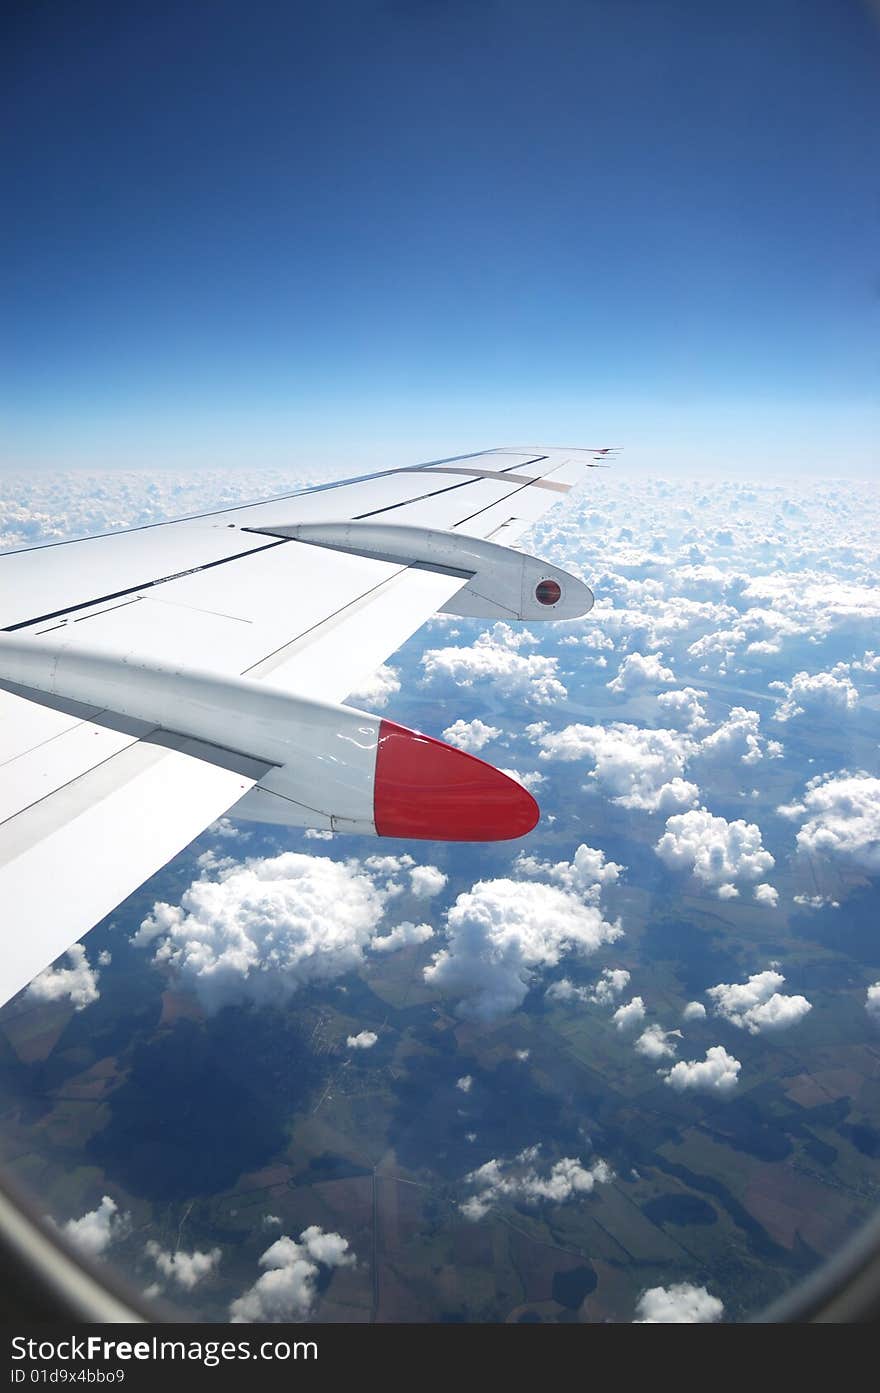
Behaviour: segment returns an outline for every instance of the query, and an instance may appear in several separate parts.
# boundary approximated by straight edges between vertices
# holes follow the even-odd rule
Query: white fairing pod
[[[521,784],[466,752],[395,723],[352,708],[291,695],[244,677],[229,677],[80,646],[64,637],[54,643],[0,634],[0,686],[16,688],[33,700],[58,699],[92,708],[91,720],[127,718],[143,727],[136,735],[146,740],[160,732],[201,742],[200,758],[221,764],[220,753],[242,755],[259,766],[252,777],[258,781],[242,801],[241,816],[290,825],[375,835],[445,840],[503,840],[523,835],[538,821],[538,806]],[[10,777],[14,786],[17,769],[13,761]]]
[[[32,691],[76,702],[239,753],[273,767],[263,776],[275,795],[289,802],[283,820],[292,825],[327,827],[343,822],[352,831],[373,832],[373,787],[380,719],[352,708],[293,696],[244,677],[228,677],[83,647],[78,644],[1,635],[0,640],[0,678]]]
[[[462,589],[442,608],[442,612],[465,617],[526,620],[569,619],[583,616],[593,607],[594,597],[588,586],[576,577],[544,561],[513,549],[461,533],[397,524],[354,521],[348,522],[307,523],[256,529],[269,535],[411,567],[438,570],[462,577]]]

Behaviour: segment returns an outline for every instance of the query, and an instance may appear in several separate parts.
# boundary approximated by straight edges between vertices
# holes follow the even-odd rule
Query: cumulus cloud
[[[151,1240],[146,1243],[145,1251],[155,1262],[159,1270],[163,1275],[188,1291],[192,1289],[215,1270],[221,1258],[221,1250],[218,1246],[208,1251],[195,1250],[191,1254],[179,1249],[175,1251],[164,1250],[158,1242]]]
[[[619,806],[650,811],[667,811],[692,805],[699,799],[699,788],[681,777],[687,760],[697,747],[690,737],[680,732],[664,729],[647,730],[625,723],[613,723],[609,726],[573,724],[557,732],[550,732],[540,725],[528,727],[527,731],[540,747],[540,759],[572,761],[584,759],[593,763],[589,775]]]
[[[537,771],[528,771],[524,772],[514,769],[505,768],[501,770],[506,776],[521,784],[532,793],[542,785],[546,780],[546,776]]]
[[[837,717],[847,715],[855,710],[859,702],[859,694],[850,677],[848,665],[840,663],[830,670],[811,674],[805,671],[798,671],[789,682],[775,681],[769,684],[770,689],[783,693],[774,718],[778,721],[785,722],[809,713]]]
[[[876,1024],[880,1025],[880,980],[867,988],[866,997],[865,1008],[871,1018]]]
[[[812,895],[801,894],[793,895],[793,902],[802,907],[813,909],[818,909],[827,907],[840,908],[839,901],[818,894]]]
[[[707,994],[714,1003],[715,1013],[736,1026],[756,1035],[769,1030],[782,1030],[794,1024],[810,1011],[811,1003],[801,995],[789,996],[778,991],[785,981],[784,975],[772,969],[750,976],[745,984],[720,984],[707,990]]]
[[[776,888],[765,882],[756,886],[754,890],[754,898],[757,903],[771,907],[776,907],[779,898],[779,894]]]
[[[854,774],[843,772],[809,784],[802,802],[777,809],[785,817],[806,817],[795,839],[800,850],[843,861],[873,873],[880,871],[880,779],[861,772]]]
[[[563,978],[549,985],[544,995],[549,999],[564,1002],[576,1001],[585,1002],[592,1000],[592,994],[589,988],[576,986],[567,978]]]
[[[259,1264],[265,1270],[252,1287],[230,1304],[230,1320],[234,1323],[304,1321],[311,1315],[317,1293],[316,1282],[322,1266],[331,1269],[355,1265],[355,1257],[349,1251],[349,1242],[337,1233],[325,1233],[319,1226],[310,1226],[301,1233],[299,1243],[286,1235],[276,1240],[260,1257]]]
[[[466,1218],[475,1221],[483,1218],[493,1206],[506,1199],[537,1205],[542,1200],[562,1203],[576,1195],[589,1194],[598,1183],[609,1183],[615,1176],[605,1161],[599,1159],[588,1168],[578,1159],[566,1157],[555,1163],[545,1176],[540,1175],[536,1165],[542,1148],[536,1145],[522,1151],[511,1161],[493,1159],[464,1177],[464,1183],[472,1187],[476,1192],[459,1206]]]
[[[185,984],[193,988],[209,1012],[233,1003],[281,1004],[303,985],[329,981],[360,966],[383,913],[386,896],[357,865],[289,852],[274,858],[249,860],[222,873],[218,880],[193,882],[178,906],[158,902],[132,941],[141,945],[159,940],[154,961],[172,966]]]
[[[571,861],[546,862],[520,851],[514,862],[514,871],[518,874],[550,881],[566,890],[579,895],[590,903],[597,904],[603,887],[615,883],[625,868],[617,863],[607,860],[603,851],[580,843]]]
[[[456,1088],[464,1093],[468,1093],[471,1091],[473,1084],[473,1077],[470,1075],[465,1075],[460,1077],[456,1081]]]
[[[727,1052],[723,1046],[713,1046],[708,1049],[704,1060],[678,1061],[666,1075],[663,1081],[677,1092],[692,1091],[705,1091],[725,1095],[730,1093],[736,1086],[742,1063]]]
[[[428,650],[421,658],[426,682],[446,681],[468,689],[478,682],[491,682],[495,691],[508,698],[516,698],[531,704],[550,705],[565,699],[567,690],[557,677],[558,661],[555,657],[520,653],[519,649],[537,641],[526,631],[515,634],[506,623],[496,623],[492,630],[482,633],[471,647],[450,647]]]
[[[636,1323],[710,1323],[720,1320],[724,1309],[722,1301],[710,1294],[706,1288],[680,1282],[667,1288],[660,1286],[648,1289],[639,1297],[636,1308]]]
[[[445,887],[448,877],[435,866],[431,865],[413,866],[409,873],[411,893],[417,898],[422,899],[431,898],[439,893]]]
[[[434,937],[434,930],[432,925],[425,923],[416,925],[409,921],[405,921],[395,926],[383,935],[374,937],[368,945],[373,952],[390,953],[409,945],[422,943]]]
[[[702,701],[707,697],[707,691],[687,686],[682,689],[659,693],[657,697],[657,703],[666,719],[692,732],[709,724]]]
[[[852,663],[853,670],[869,673],[880,673],[880,653],[868,649],[861,658]]]
[[[760,717],[758,713],[740,706],[734,706],[721,724],[712,732],[701,740],[697,753],[703,761],[731,763],[735,759],[747,765],[752,765],[762,760],[766,755],[771,758],[781,756],[782,746],[777,742],[767,742],[759,735]]]
[[[665,831],[654,848],[669,869],[686,871],[711,888],[723,899],[736,893],[736,882],[759,881],[775,863],[773,856],[763,848],[759,826],[740,819],[730,822],[701,808],[668,818]]]
[[[62,1227],[62,1232],[81,1250],[91,1256],[100,1256],[113,1242],[125,1237],[131,1230],[131,1216],[127,1213],[120,1213],[116,1203],[109,1195],[104,1195],[98,1207],[78,1218],[67,1221]]]
[[[612,1017],[613,1022],[618,1030],[623,1031],[634,1029],[642,1022],[646,1013],[643,998],[635,995],[628,1003],[617,1008]]]
[[[611,969],[605,968],[602,973],[593,990],[593,999],[596,1003],[606,1005],[612,1004],[615,998],[621,994],[630,981],[630,973],[625,969]]]
[[[447,916],[447,946],[438,952],[424,972],[425,980],[445,993],[461,997],[458,1009],[461,1016],[487,1021],[518,1008],[541,970],[556,966],[564,955],[572,952],[585,955],[622,935],[620,925],[605,922],[598,907],[554,886],[501,879],[476,883],[471,891],[459,895]]]
[[[647,1059],[660,1059],[674,1056],[677,1049],[673,1037],[681,1033],[676,1031],[665,1032],[658,1024],[651,1024],[634,1043],[634,1051]]]
[[[347,700],[352,705],[378,709],[384,708],[392,696],[400,691],[399,671],[383,663],[373,675],[358,686],[349,696]]]
[[[98,984],[100,972],[89,964],[84,946],[78,942],[68,950],[66,956],[69,965],[65,967],[52,966],[46,969],[33,979],[27,989],[26,995],[39,1001],[57,1001],[68,997],[78,1012],[99,999]],[[105,967],[111,960],[110,954],[105,951],[99,955],[98,964]]]
[[[378,1035],[374,1032],[367,1030],[363,1030],[356,1035],[349,1035],[346,1040],[346,1044],[348,1048],[359,1050],[366,1050],[371,1048],[378,1042]]]
[[[692,1001],[687,1003],[682,1013],[683,1020],[696,1020],[705,1018],[707,1014],[705,1006],[700,1001]]]
[[[501,735],[501,729],[490,725],[477,718],[469,722],[459,719],[443,731],[443,738],[448,742],[468,752],[476,754],[492,741]]]
[[[644,655],[639,652],[633,652],[625,657],[619,668],[617,676],[606,684],[607,689],[618,694],[625,694],[640,690],[646,687],[655,687],[662,684],[675,682],[675,675],[670,669],[662,665],[663,653]]]

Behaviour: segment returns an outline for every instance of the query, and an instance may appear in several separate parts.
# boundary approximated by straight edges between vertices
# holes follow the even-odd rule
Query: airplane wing
[[[580,580],[511,548],[526,529],[582,479],[598,452],[553,448],[495,450],[334,483],[253,504],[137,529],[0,554],[0,899],[6,920],[0,974],[2,1005],[226,810],[287,825],[386,835],[475,840],[519,836],[537,821],[537,807],[523,788],[472,756],[341,702],[436,611],[490,618],[563,618],[587,612],[593,597]]]

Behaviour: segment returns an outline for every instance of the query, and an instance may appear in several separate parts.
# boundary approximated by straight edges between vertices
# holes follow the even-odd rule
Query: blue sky
[[[878,427],[880,26],[856,0],[751,0],[725,7],[685,0],[424,3],[363,0],[317,7],[252,4],[19,6],[8,26],[3,84],[2,467],[284,465],[363,468],[517,441],[626,445],[628,468],[731,467],[865,471],[876,458]]]

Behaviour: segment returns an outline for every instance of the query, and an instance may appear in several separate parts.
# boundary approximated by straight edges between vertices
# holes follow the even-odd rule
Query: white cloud
[[[521,784],[531,792],[533,792],[541,786],[546,781],[546,777],[539,772],[533,771],[521,772],[515,769],[510,769],[506,768],[501,770],[506,776]]]
[[[516,873],[549,881],[583,897],[589,903],[597,904],[603,887],[616,882],[625,867],[612,861],[607,861],[603,851],[581,844],[576,850],[572,860],[553,863],[542,861],[521,851],[515,860],[513,869]]]
[[[827,907],[840,908],[840,902],[818,894],[810,896],[803,894],[795,894],[793,897],[793,902],[805,908],[816,909]]]
[[[754,898],[757,903],[773,908],[777,905],[779,897],[779,893],[776,888],[765,882],[757,885],[754,890]]]
[[[376,854],[366,857],[363,862],[363,868],[374,874],[382,876],[392,876],[408,870],[415,865],[414,858],[407,853],[399,855],[383,854]]]
[[[704,1060],[682,1061],[677,1062],[665,1077],[664,1082],[679,1092],[695,1090],[713,1092],[723,1095],[730,1093],[737,1084],[741,1063],[721,1046],[713,1046],[708,1049]]]
[[[575,986],[568,978],[563,978],[549,985],[544,995],[549,999],[564,1002],[576,1001],[585,1002],[592,1000],[592,994],[588,988]]]
[[[120,1213],[116,1203],[109,1195],[104,1195],[98,1207],[77,1219],[71,1219],[62,1226],[62,1231],[79,1249],[92,1256],[101,1255],[111,1243],[125,1237],[131,1230],[131,1216],[127,1213]]]
[[[235,1323],[304,1321],[311,1315],[316,1295],[316,1282],[321,1265],[332,1268],[354,1266],[355,1258],[349,1251],[349,1242],[337,1233],[324,1233],[318,1226],[311,1226],[301,1233],[299,1243],[288,1236],[279,1237],[260,1257],[259,1264],[265,1271],[252,1287],[230,1304],[230,1321]]]
[[[472,646],[428,650],[421,658],[426,682],[444,681],[468,688],[481,681],[491,682],[494,690],[504,697],[516,698],[538,705],[549,705],[565,699],[567,690],[557,677],[558,659],[535,654],[523,655],[517,649],[537,641],[526,631],[515,634],[505,623],[496,623],[492,630],[481,634]]]
[[[662,652],[646,655],[639,652],[633,652],[625,657],[619,668],[617,676],[606,684],[607,689],[615,693],[624,694],[666,683],[675,683],[675,674],[668,668],[662,665]]]
[[[223,873],[218,881],[195,881],[182,897],[180,907],[158,902],[135,936],[134,943],[147,944],[160,939],[154,961],[171,965],[186,985],[193,988],[208,1011],[236,1002],[282,1003],[303,985],[329,981],[360,966],[383,912],[386,896],[356,862],[342,863],[289,851],[275,858],[249,860]]]
[[[769,684],[770,689],[782,692],[783,696],[775,714],[775,720],[785,722],[808,713],[837,717],[853,712],[859,704],[859,694],[848,674],[848,666],[840,663],[830,670],[811,674],[804,671],[797,672],[789,682],[775,681]]]
[[[470,892],[460,894],[448,914],[447,947],[438,952],[424,972],[425,980],[445,993],[460,996],[459,1015],[487,1021],[519,1007],[540,970],[555,966],[568,952],[587,954],[621,936],[621,926],[604,922],[599,909],[554,886],[500,879],[476,883]]]
[[[615,1177],[605,1161],[599,1160],[587,1169],[579,1159],[565,1157],[552,1166],[548,1175],[541,1177],[534,1163],[539,1159],[540,1146],[534,1145],[519,1153],[513,1161],[493,1159],[466,1176],[464,1182],[474,1188],[476,1193],[460,1205],[461,1212],[472,1221],[481,1220],[494,1205],[506,1198],[535,1205],[543,1199],[561,1204],[575,1195],[591,1193],[597,1183],[608,1183]]]
[[[219,855],[212,847],[198,856],[196,862],[203,879],[212,875],[217,876],[236,865],[236,857]]]
[[[372,1048],[378,1042],[378,1035],[374,1032],[363,1030],[356,1035],[349,1035],[346,1040],[347,1047],[351,1049],[362,1050],[366,1050]]]
[[[540,727],[530,727],[526,730],[541,748],[540,759],[568,761],[587,759],[594,765],[589,774],[615,802],[624,807],[652,811],[667,811],[692,805],[700,798],[697,786],[680,778],[687,760],[697,747],[687,734],[665,729],[646,730],[627,723],[613,723],[609,726],[573,724],[557,732],[548,732]]]
[[[435,866],[431,865],[413,866],[409,873],[411,893],[418,899],[427,899],[437,895],[445,887],[448,877]]]
[[[778,1030],[790,1027],[810,1011],[812,1005],[801,995],[792,996],[781,994],[778,989],[786,982],[784,976],[777,971],[767,970],[750,976],[745,984],[720,984],[707,990],[707,995],[714,1001],[715,1013],[736,1026],[756,1035],[768,1030]]]
[[[97,986],[100,975],[99,971],[89,965],[85,948],[81,943],[76,943],[66,953],[69,966],[65,967],[52,966],[46,969],[33,979],[27,989],[26,995],[40,1001],[55,1001],[69,998],[76,1010],[80,1011],[100,998],[100,993]],[[98,962],[101,967],[111,962],[110,954],[105,951],[99,955]]]
[[[698,730],[709,723],[702,702],[707,696],[707,691],[687,686],[682,689],[659,693],[657,697],[657,703],[666,719],[691,731]]]
[[[880,779],[864,773],[851,774],[845,772],[810,784],[802,802],[777,810],[784,815],[793,816],[808,815],[796,837],[798,849],[855,865],[872,873],[880,872]]]
[[[762,846],[760,829],[757,825],[740,820],[730,822],[701,808],[668,818],[665,831],[654,848],[668,868],[686,871],[711,888],[723,899],[737,893],[735,882],[759,881],[775,863],[772,855]]]
[[[695,1001],[687,1003],[682,1013],[683,1020],[695,1020],[705,1018],[707,1014],[705,1006],[701,1002]]]
[[[457,1079],[456,1084],[456,1088],[466,1094],[471,1091],[473,1083],[473,1077],[470,1075],[465,1075]]]
[[[863,655],[861,659],[854,661],[852,665],[853,670],[869,673],[880,673],[880,653],[868,649]]]
[[[390,953],[409,945],[422,943],[434,937],[434,930],[432,925],[425,923],[416,925],[408,920],[397,925],[381,936],[374,937],[369,944],[370,949],[375,952]]]
[[[866,997],[865,1008],[871,1018],[875,1023],[880,1024],[880,980],[867,988]]]
[[[384,708],[392,696],[400,691],[399,671],[383,663],[371,677],[367,679],[351,693],[347,699],[349,704],[376,709]]]
[[[775,741],[771,750],[759,734],[760,718],[759,713],[740,706],[734,706],[721,724],[701,741],[697,752],[700,758],[707,761],[731,763],[735,758],[748,765],[757,763],[764,758],[765,749],[771,758],[782,749]]]
[[[206,833],[223,840],[247,841],[251,835],[226,817],[221,817],[206,829]]]
[[[592,998],[596,1003],[606,1005],[612,1004],[615,998],[623,992],[630,980],[630,973],[625,969],[606,969],[602,973],[593,990]]]
[[[443,731],[443,738],[448,742],[470,753],[478,753],[489,743],[501,735],[501,729],[487,724],[478,718],[469,722],[459,719]]]
[[[706,1288],[684,1283],[665,1288],[661,1286],[649,1289],[640,1295],[636,1308],[636,1323],[710,1323],[720,1320],[724,1309],[722,1301],[710,1295]]]
[[[187,1290],[192,1290],[196,1285],[213,1272],[219,1263],[221,1255],[221,1248],[217,1247],[205,1252],[197,1250],[189,1253],[179,1249],[175,1251],[165,1250],[154,1239],[147,1242],[145,1250],[148,1256],[152,1257],[161,1273]]]
[[[634,1047],[635,1052],[649,1059],[658,1059],[672,1057],[676,1052],[677,1047],[671,1037],[681,1032],[666,1032],[658,1024],[651,1024],[635,1042]]]
[[[643,998],[635,995],[628,1003],[617,1008],[612,1017],[613,1022],[618,1030],[624,1031],[636,1028],[643,1020],[646,1013]]]

